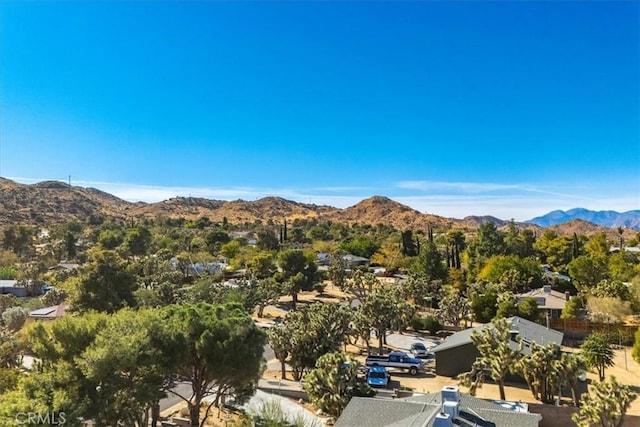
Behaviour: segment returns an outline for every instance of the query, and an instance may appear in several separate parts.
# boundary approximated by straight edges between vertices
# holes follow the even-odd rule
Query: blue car
[[[367,376],[367,384],[372,387],[381,387],[386,388],[388,384],[390,375],[389,374],[385,367],[381,366],[372,366],[369,370]]]

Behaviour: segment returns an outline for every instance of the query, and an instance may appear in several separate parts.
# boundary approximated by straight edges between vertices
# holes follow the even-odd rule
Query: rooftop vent
[[[442,412],[451,416],[452,420],[459,416],[459,402],[447,401],[443,403]]]
[[[459,403],[460,399],[459,388],[455,386],[446,386],[441,389],[441,396],[443,404],[446,402],[452,402]]]
[[[433,427],[453,427],[453,418],[448,414],[442,413],[438,413],[435,417],[433,424]]]

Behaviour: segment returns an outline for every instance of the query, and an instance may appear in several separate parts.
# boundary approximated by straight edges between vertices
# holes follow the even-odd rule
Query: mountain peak
[[[621,213],[609,210],[605,211],[594,211],[587,209],[578,207],[567,211],[557,210],[550,212],[545,215],[534,218],[524,222],[535,224],[543,227],[547,227],[561,224],[569,222],[573,220],[580,220],[589,222],[598,225],[611,228],[616,227],[631,228],[636,230],[640,230],[640,210],[629,211]]]

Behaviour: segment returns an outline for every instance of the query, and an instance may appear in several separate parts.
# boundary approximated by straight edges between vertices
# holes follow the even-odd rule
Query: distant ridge
[[[612,228],[622,227],[640,230],[640,210],[634,210],[621,213],[614,211],[594,211],[582,208],[575,208],[567,211],[557,210],[550,212],[545,215],[534,218],[524,222],[538,225],[542,227],[547,227],[561,224],[578,219],[602,226]]]
[[[500,229],[507,228],[511,222],[490,216],[468,216],[463,219],[449,218],[419,211],[384,196],[375,195],[344,209],[321,205],[301,203],[278,197],[268,197],[251,201],[238,200],[228,201],[194,197],[175,197],[157,203],[129,202],[98,189],[73,186],[57,181],[45,181],[29,185],[19,183],[0,177],[0,228],[9,224],[25,224],[39,226],[58,224],[73,221],[83,222],[109,219],[121,222],[147,218],[182,218],[192,220],[205,216],[213,222],[228,222],[234,224],[277,224],[286,219],[292,223],[296,220],[326,221],[351,225],[390,225],[399,230],[427,230],[430,226],[441,233],[453,229],[474,233],[483,223],[492,222]],[[575,220],[550,227],[561,236],[575,232],[589,236],[603,232],[613,240],[619,237],[616,229],[581,220]],[[514,223],[521,229],[528,228],[538,232],[543,226],[531,223]],[[629,227],[624,230],[625,238],[631,238],[637,233]],[[555,220],[563,218],[562,211],[553,212]],[[627,220],[626,224],[639,224]],[[631,211],[638,216],[640,211]]]

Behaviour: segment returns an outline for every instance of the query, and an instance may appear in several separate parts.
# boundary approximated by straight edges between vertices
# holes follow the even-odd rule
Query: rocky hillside
[[[460,220],[420,212],[386,197],[373,196],[345,209],[296,202],[277,197],[268,197],[253,201],[225,201],[200,198],[178,197],[155,203],[131,203],[97,189],[72,186],[56,181],[48,181],[27,185],[0,178],[0,226],[13,223],[36,224],[53,224],[77,220],[85,222],[92,216],[119,219],[171,217],[194,219],[205,216],[216,222],[220,222],[225,218],[231,223],[279,221],[283,219],[310,218],[350,224],[389,224],[398,229],[419,229],[426,230],[429,225],[437,229],[446,230],[454,228],[466,231],[474,231],[483,223],[491,221],[501,228],[507,227],[509,222],[488,216],[470,216]],[[604,231],[613,238],[618,235],[616,230],[581,221],[552,226],[558,234],[571,234],[575,231],[579,234],[591,235]],[[532,224],[518,224],[522,227],[534,228],[537,232],[543,228]],[[633,236],[632,230],[625,230],[625,238]]]
[[[21,184],[8,180],[0,178],[0,225],[10,223],[43,224],[67,222],[71,220],[78,219],[86,221],[91,215],[99,215],[116,218],[124,218],[128,216],[131,209],[136,205],[120,199],[112,195],[93,188],[73,187],[59,181],[46,181],[30,185]]]

